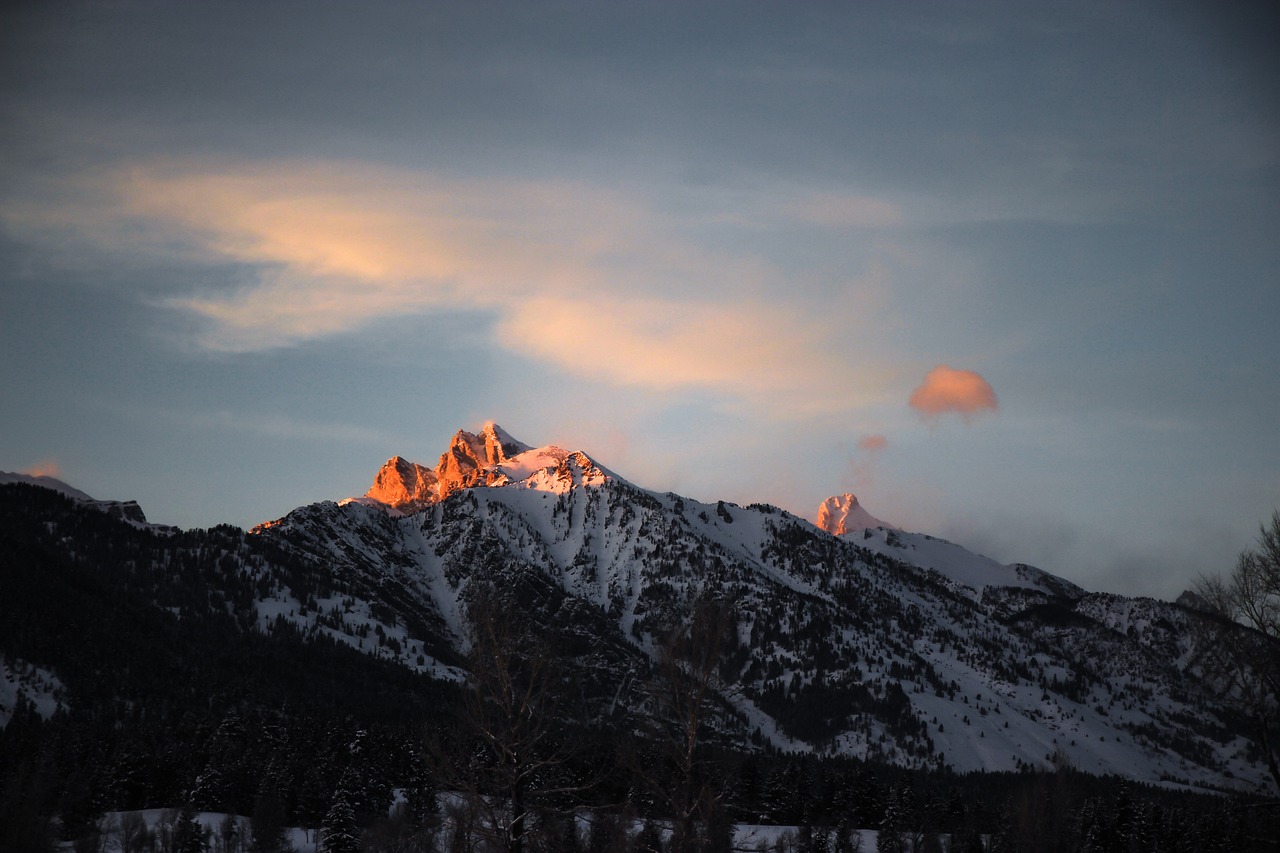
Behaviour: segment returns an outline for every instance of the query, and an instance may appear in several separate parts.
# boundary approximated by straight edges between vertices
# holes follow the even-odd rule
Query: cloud
[[[998,407],[996,396],[992,386],[977,372],[965,370],[956,370],[945,364],[936,367],[927,374],[923,381],[910,395],[908,403],[925,421],[935,421],[948,413],[958,414],[967,422],[974,416],[985,411],[995,411]]]
[[[621,241],[616,230],[634,230],[633,213],[604,192],[570,184],[463,181],[369,165],[293,162],[222,169],[172,168],[133,169],[116,180],[125,211],[152,231],[177,231],[199,261],[248,263],[258,269],[256,280],[232,293],[190,294],[170,298],[166,304],[192,313],[207,322],[201,343],[210,350],[255,351],[358,329],[384,317],[432,311],[492,309],[526,293],[583,289],[594,279],[596,255]]]
[[[34,477],[44,477],[57,478],[61,476],[61,471],[59,463],[53,459],[45,459],[23,470],[19,473]]]
[[[362,162],[288,160],[223,164],[180,162],[148,163],[114,171],[87,189],[85,205],[60,204],[6,214],[28,219],[28,232],[64,228],[114,251],[144,256],[155,253],[202,266],[237,270],[219,282],[162,296],[159,303],[199,321],[198,347],[220,352],[255,352],[363,330],[382,318],[449,312],[482,312],[493,318],[494,344],[571,374],[619,386],[663,391],[694,388],[786,407],[786,412],[847,410],[886,397],[891,370],[871,344],[883,271],[844,283],[839,305],[806,296],[802,274],[777,270],[750,250],[718,249],[687,236],[694,221],[718,222],[724,210],[666,213],[640,197],[577,182],[459,178]],[[788,218],[805,209],[813,219],[871,224],[900,218],[892,205],[853,196],[784,197],[762,194],[752,205]],[[853,354],[859,346],[869,353],[859,361]]]
[[[847,403],[831,391],[832,385],[853,385],[856,378],[847,366],[824,364],[823,343],[835,334],[822,320],[798,316],[778,304],[766,302],[721,303],[704,300],[678,301],[610,296],[571,298],[542,297],[523,300],[498,325],[498,340],[507,347],[586,377],[616,384],[663,390],[693,387],[708,388],[760,399],[785,400],[792,406]]]
[[[857,443],[858,450],[870,453],[880,453],[886,450],[888,446],[888,440],[885,436],[877,434],[863,436]]]
[[[887,437],[881,434],[865,434],[857,442],[854,451],[849,454],[844,474],[856,494],[863,500],[877,488],[879,470],[883,456],[889,445]]]

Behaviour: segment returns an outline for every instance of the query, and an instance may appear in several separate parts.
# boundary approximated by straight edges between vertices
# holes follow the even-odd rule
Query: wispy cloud
[[[944,364],[932,369],[917,388],[911,393],[908,403],[926,421],[935,421],[947,414],[957,414],[967,422],[973,417],[984,412],[997,410],[998,404],[994,389],[981,375],[974,371],[954,369]]]
[[[569,373],[611,384],[662,390],[695,387],[738,398],[844,410],[886,393],[886,367],[850,357],[852,332],[872,326],[877,280],[850,281],[840,306],[805,301],[803,282],[747,252],[727,253],[687,239],[652,205],[611,189],[577,183],[460,179],[363,163],[292,161],[227,165],[164,163],[121,169],[95,188],[97,204],[43,211],[45,227],[66,227],[118,248],[138,244],[184,255],[198,265],[236,264],[255,271],[248,282],[168,295],[161,302],[201,321],[200,347],[234,353],[265,350],[365,328],[380,318],[435,312],[484,311],[494,317],[495,344]],[[821,225],[898,223],[902,214],[891,203],[855,196],[797,194],[756,198],[751,205],[753,222],[804,220]],[[702,211],[705,221],[721,221],[724,211]]]
[[[759,301],[738,303],[703,300],[675,301],[609,296],[593,297],[540,297],[521,301],[498,326],[498,340],[505,346],[589,378],[617,384],[665,390],[697,387],[795,406],[841,408],[868,400],[855,399],[859,388],[877,387],[877,376],[860,377],[850,364],[823,357],[839,331],[820,318],[800,316],[777,304]]]
[[[857,441],[855,449],[849,456],[845,472],[849,486],[863,497],[876,488],[881,461],[889,446],[889,439],[881,434],[865,434]]]

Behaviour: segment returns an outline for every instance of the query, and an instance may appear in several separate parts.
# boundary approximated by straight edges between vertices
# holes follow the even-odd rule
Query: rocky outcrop
[[[401,511],[413,512],[437,502],[463,489],[479,486],[496,486],[508,482],[507,475],[496,467],[530,448],[514,439],[495,423],[487,423],[478,435],[461,429],[453,436],[449,448],[440,458],[434,470],[396,455],[388,460],[377,473],[372,486],[364,496]]]
[[[884,527],[893,527],[869,514],[855,496],[849,493],[844,493],[826,499],[819,507],[816,521],[816,525],[834,535],[841,535],[869,528]]]

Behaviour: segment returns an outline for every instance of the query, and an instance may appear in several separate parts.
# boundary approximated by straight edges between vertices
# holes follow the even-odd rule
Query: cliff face
[[[449,448],[440,458],[434,469],[396,455],[388,460],[377,473],[373,485],[364,496],[400,510],[412,512],[439,501],[463,489],[478,486],[501,485],[508,481],[506,475],[495,468],[529,448],[512,438],[496,424],[488,423],[478,435],[461,429],[454,435]]]
[[[819,507],[816,522],[817,526],[834,535],[840,535],[868,528],[893,527],[872,516],[859,502],[856,496],[849,493],[827,498]]]
[[[400,509],[419,508],[437,500],[438,477],[433,470],[395,455],[385,463],[377,473],[373,484],[365,496]]]

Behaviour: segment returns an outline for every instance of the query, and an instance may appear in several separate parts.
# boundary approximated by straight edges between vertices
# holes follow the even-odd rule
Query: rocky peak
[[[840,535],[869,528],[892,526],[875,518],[860,504],[856,496],[848,493],[826,498],[819,507],[816,522],[817,526],[835,535]]]
[[[491,422],[478,435],[460,429],[453,437],[449,450],[441,456],[435,471],[437,479],[437,499],[442,499],[460,490],[476,486],[500,485],[508,481],[507,476],[493,467],[509,460],[527,447],[511,438],[495,424]]]
[[[533,449],[529,446],[515,439],[498,425],[491,421],[486,423],[479,436],[484,444],[486,455],[493,463],[505,461],[523,452]]]
[[[397,455],[388,460],[377,473],[373,485],[365,496],[398,508],[419,508],[433,502],[436,498],[437,474],[432,470]]]
[[[379,471],[366,497],[403,511],[416,511],[465,488],[500,485],[510,482],[508,476],[497,467],[531,448],[515,439],[494,422],[488,422],[478,434],[459,429],[452,438],[449,447],[433,469],[394,455]]]

